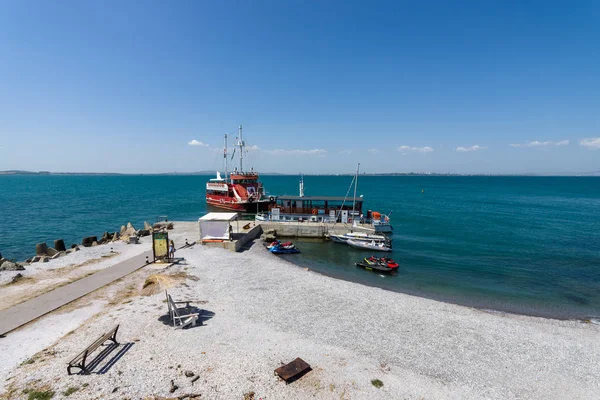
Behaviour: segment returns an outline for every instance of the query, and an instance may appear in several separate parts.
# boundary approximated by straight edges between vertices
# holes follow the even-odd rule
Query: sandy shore
[[[185,258],[185,263],[162,271],[163,266],[150,266],[0,339],[0,372],[6,398],[26,398],[23,389],[53,390],[58,399],[70,388],[77,389],[68,399],[176,398],[187,393],[202,394],[202,399],[241,399],[245,393],[255,392],[255,399],[284,399],[307,398],[330,399],[479,399],[483,398],[592,399],[600,392],[600,325],[492,313],[401,294],[334,279],[295,266],[269,253],[258,242],[249,250],[238,254],[200,246],[178,251],[176,255]],[[131,343],[129,350],[104,374],[67,376],[66,363],[97,336],[116,323],[120,323],[119,339],[122,344]],[[159,272],[177,277],[175,286],[170,289],[172,297],[197,300],[205,318],[204,326],[176,331],[165,323],[166,306],[163,293],[151,296],[139,296],[141,286],[146,276]],[[287,385],[273,376],[273,369],[300,356],[314,369],[295,383]],[[180,224],[179,241],[195,232],[195,224]],[[189,370],[200,378],[193,383],[183,374]],[[382,380],[384,386],[378,389],[370,383],[374,379]],[[179,387],[172,395],[171,380]],[[28,344],[37,336],[36,346]]]

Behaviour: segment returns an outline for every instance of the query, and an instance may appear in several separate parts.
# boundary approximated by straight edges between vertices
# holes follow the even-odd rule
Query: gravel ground
[[[174,298],[197,300],[206,320],[202,326],[184,330],[175,330],[163,322],[167,311],[163,293],[147,297],[118,297],[134,283],[138,289],[145,276],[155,272],[159,266],[145,268],[96,295],[112,299],[103,310],[84,325],[35,357],[36,362],[12,368],[7,381],[7,398],[19,398],[24,388],[51,388],[59,399],[68,388],[79,388],[68,399],[140,399],[152,396],[175,397],[188,393],[202,394],[202,399],[242,399],[244,393],[256,392],[256,399],[286,399],[307,398],[330,399],[517,399],[597,399],[600,391],[600,325],[492,313],[386,291],[330,278],[295,266],[269,253],[258,242],[248,251],[237,253],[197,246],[176,252],[186,263],[166,269],[165,273],[186,272],[190,278],[170,290]],[[66,363],[86,345],[115,323],[120,323],[119,339],[122,344],[131,343],[129,350],[105,373],[86,376],[66,375]],[[300,356],[314,369],[295,383],[287,385],[273,376],[273,369]],[[200,377],[194,382],[183,374],[188,370]],[[378,389],[371,384],[372,379],[380,379],[384,386]],[[170,395],[171,379],[179,388]],[[96,370],[108,362],[109,356]]]

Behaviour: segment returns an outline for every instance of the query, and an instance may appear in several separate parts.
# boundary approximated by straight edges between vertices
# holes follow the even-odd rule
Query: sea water
[[[364,195],[364,208],[389,214],[394,227],[392,256],[400,265],[398,276],[384,276],[358,268],[353,264],[369,254],[342,244],[310,241],[297,241],[302,253],[284,257],[293,262],[331,276],[387,289],[490,310],[504,311],[560,318],[592,318],[600,316],[600,178],[586,177],[453,177],[431,176],[359,176],[357,193]],[[139,229],[145,221],[152,222],[160,215],[168,215],[169,219],[194,221],[207,211],[204,199],[207,176],[40,176],[0,176],[0,252],[7,258],[22,260],[34,255],[36,243],[62,238],[67,244],[80,242],[82,237],[118,230],[121,225],[131,222]],[[305,195],[344,196],[348,191],[352,176],[305,176]],[[262,180],[270,194],[297,195],[299,178],[295,176],[263,176]]]

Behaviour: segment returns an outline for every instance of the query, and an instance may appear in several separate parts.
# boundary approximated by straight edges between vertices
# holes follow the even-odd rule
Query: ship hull
[[[207,205],[212,207],[221,209],[226,210],[247,213],[255,213],[260,212],[267,211],[270,203],[269,201],[247,202],[238,202],[234,200],[228,198],[222,197],[224,198],[218,198],[206,199]]]

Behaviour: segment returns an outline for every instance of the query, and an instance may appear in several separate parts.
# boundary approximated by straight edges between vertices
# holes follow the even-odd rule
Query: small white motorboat
[[[388,238],[382,235],[375,235],[357,232],[350,232],[342,235],[334,234],[329,234],[328,236],[333,242],[340,243],[347,243],[348,240],[352,240],[364,242],[368,242],[373,241],[377,243],[383,243],[387,244],[391,243],[391,239]]]
[[[359,249],[388,252],[392,250],[391,248],[384,243],[380,242],[378,243],[374,241],[370,241],[370,242],[352,239],[347,239],[346,243],[351,246]]]
[[[343,235],[331,234],[328,235],[328,236],[330,240],[331,240],[336,243],[347,243],[345,242],[349,239]]]

